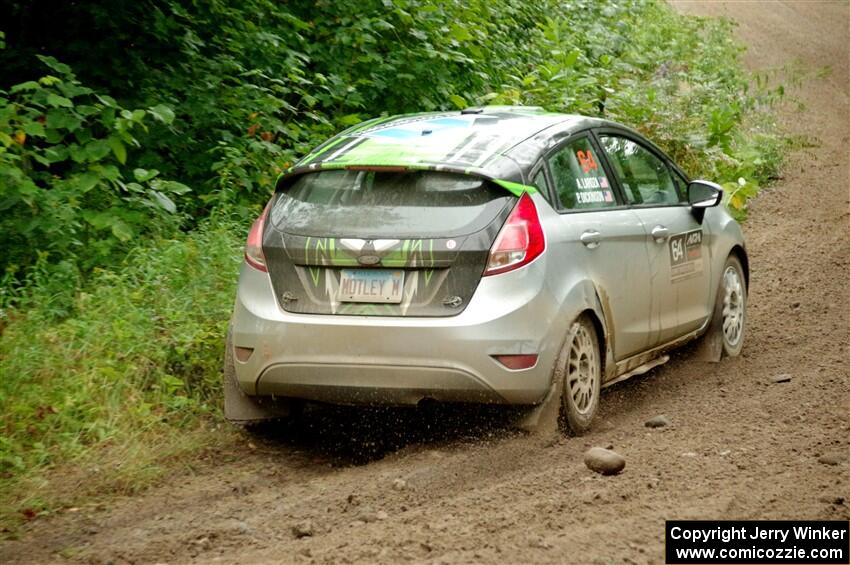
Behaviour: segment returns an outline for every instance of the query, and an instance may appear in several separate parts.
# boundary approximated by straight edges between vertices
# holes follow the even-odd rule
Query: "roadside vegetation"
[[[222,441],[220,379],[224,337],[247,227],[270,195],[277,174],[327,136],[367,118],[410,111],[454,109],[483,104],[525,104],[610,118],[635,127],[667,150],[692,175],[723,183],[729,208],[743,218],[747,200],[776,173],[785,144],[772,124],[772,110],[783,90],[743,71],[728,22],[683,17],[659,1],[637,0],[615,2],[490,0],[434,2],[412,0],[293,2],[219,0],[188,5],[172,0],[103,6],[95,1],[70,3],[46,23],[26,1],[8,4],[0,33],[0,228],[3,234],[0,283],[0,522],[10,524],[73,502],[80,493],[127,492],[143,486],[184,455]],[[55,487],[59,476],[87,485],[85,491]]]

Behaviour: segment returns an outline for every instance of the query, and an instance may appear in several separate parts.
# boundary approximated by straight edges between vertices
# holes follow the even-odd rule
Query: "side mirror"
[[[722,201],[723,191],[721,186],[713,182],[702,180],[696,180],[689,183],[688,188],[688,202],[693,208],[702,209],[716,206]]]

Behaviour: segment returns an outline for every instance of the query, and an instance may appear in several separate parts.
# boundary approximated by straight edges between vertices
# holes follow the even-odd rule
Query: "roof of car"
[[[361,123],[331,138],[302,159],[282,176],[286,177],[315,170],[363,166],[457,171],[518,183],[526,183],[529,170],[552,137],[561,137],[582,129],[611,123],[589,117],[548,112],[538,107],[510,106],[488,106],[451,112],[433,112],[378,118]]]

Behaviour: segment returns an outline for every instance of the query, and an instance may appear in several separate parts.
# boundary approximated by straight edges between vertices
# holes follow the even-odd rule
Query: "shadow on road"
[[[416,446],[436,447],[451,444],[504,438],[519,434],[513,426],[517,412],[503,406],[449,405],[436,403],[412,408],[348,407],[308,404],[300,415],[289,420],[264,423],[247,429],[246,433],[269,449],[293,448],[324,460],[334,466],[365,465],[407,447]]]

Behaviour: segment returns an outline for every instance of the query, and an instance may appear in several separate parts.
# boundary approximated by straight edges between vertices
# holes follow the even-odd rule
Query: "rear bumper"
[[[283,363],[269,366],[261,375],[257,385],[258,394],[310,399],[339,404],[415,404],[424,397],[447,402],[464,402],[501,403],[505,400],[473,374],[460,369],[445,367],[428,367],[405,365],[332,364],[327,363]]]
[[[549,388],[552,369],[565,332],[557,319],[558,307],[545,284],[543,256],[523,269],[483,279],[468,306],[458,316],[439,318],[411,318],[294,314],[283,311],[275,301],[269,276],[243,264],[232,322],[233,345],[255,350],[246,362],[234,362],[239,386],[249,395],[273,395],[344,404],[414,404],[424,398],[453,402],[533,404],[541,400]],[[538,353],[538,363],[530,369],[514,371],[501,366],[490,355]]]

